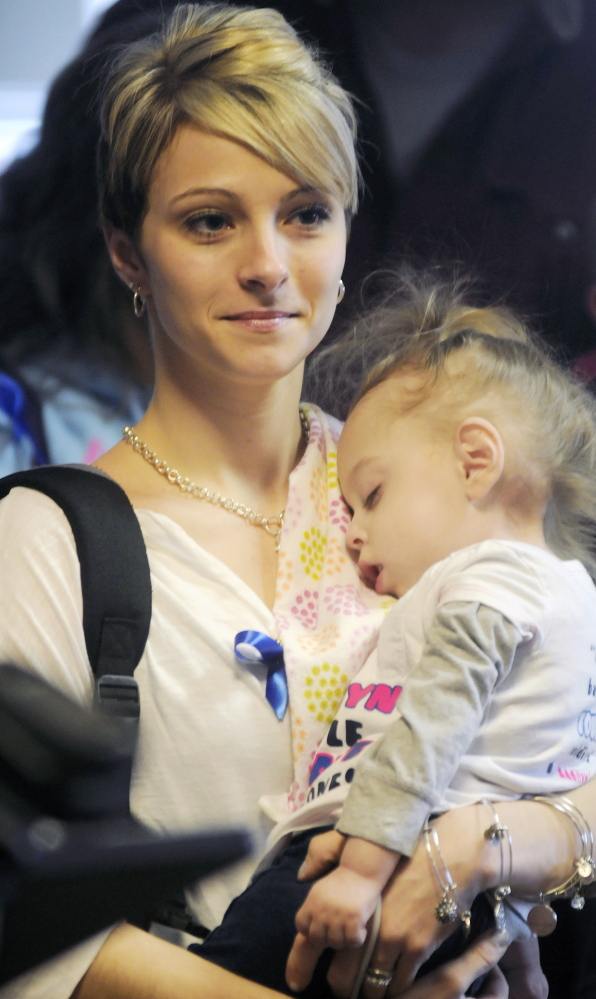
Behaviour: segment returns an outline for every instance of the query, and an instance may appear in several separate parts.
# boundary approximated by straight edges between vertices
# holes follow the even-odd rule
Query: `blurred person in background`
[[[483,282],[487,300],[503,299],[535,323],[566,360],[574,360],[596,346],[596,329],[589,305],[592,282],[590,227],[596,188],[596,6],[580,0],[368,0],[274,0],[273,5],[331,58],[333,68],[343,85],[359,98],[366,196],[352,227],[345,278],[349,297],[358,305],[362,279],[376,267],[399,263],[404,257],[427,265],[433,261],[457,260]]]
[[[131,316],[130,296],[113,273],[97,218],[96,148],[99,136],[98,98],[103,72],[118,46],[154,32],[175,2],[166,0],[119,0],[103,14],[78,55],[58,74],[49,92],[37,144],[29,153],[13,162],[0,179],[0,475],[47,462],[91,462],[120,439],[122,424],[138,421],[148,404],[153,371],[146,319]]]

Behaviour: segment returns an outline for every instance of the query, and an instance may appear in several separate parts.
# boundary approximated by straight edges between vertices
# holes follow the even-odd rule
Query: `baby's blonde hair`
[[[240,142],[271,165],[307,185],[324,189],[337,197],[348,215],[356,210],[359,174],[355,151],[356,120],[351,100],[320,58],[306,47],[280,13],[272,9],[249,9],[221,3],[180,4],[159,33],[123,48],[106,81],[102,111],[102,136],[98,162],[101,218],[136,238],[146,210],[147,191],[156,162],[182,123],[191,123],[204,130]]]
[[[422,409],[432,416],[434,431],[449,430],[468,415],[482,416],[494,423],[504,439],[506,454],[505,476],[509,475],[509,496],[526,505],[529,496],[544,512],[544,529],[547,543],[561,558],[578,558],[596,577],[596,399],[552,358],[547,349],[507,307],[474,307],[464,281],[438,281],[431,275],[407,273],[402,276],[395,291],[356,324],[346,338],[322,353],[316,361],[336,383],[353,382],[355,368],[361,368],[361,383],[352,400],[352,407],[378,384],[407,373],[416,376],[400,383],[400,415]]]

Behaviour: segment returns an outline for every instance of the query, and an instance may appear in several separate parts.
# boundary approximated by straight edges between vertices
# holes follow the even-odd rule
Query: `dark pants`
[[[285,982],[285,965],[296,933],[294,917],[308,894],[311,883],[297,881],[297,873],[306,855],[311,838],[323,830],[316,829],[295,836],[288,847],[280,853],[271,866],[257,875],[243,894],[231,903],[220,926],[211,933],[201,945],[191,945],[190,950],[236,974],[288,995],[294,995]],[[463,952],[470,941],[492,925],[492,909],[482,895],[472,907],[472,930],[467,939],[460,924],[420,970],[421,975]],[[331,999],[331,993],[325,977],[334,952],[328,948],[319,960],[310,985],[299,995],[305,999]],[[434,920],[434,913],[429,912],[429,918]]]

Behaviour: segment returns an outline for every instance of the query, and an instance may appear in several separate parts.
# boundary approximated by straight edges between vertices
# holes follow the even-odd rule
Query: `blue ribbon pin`
[[[250,663],[260,662],[267,666],[268,670],[266,685],[266,697],[279,720],[283,720],[288,704],[288,687],[282,646],[263,632],[249,630],[238,633],[235,637],[234,647],[236,658],[239,664],[245,666]]]

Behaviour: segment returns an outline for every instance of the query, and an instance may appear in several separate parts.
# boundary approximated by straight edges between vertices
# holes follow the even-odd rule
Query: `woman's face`
[[[140,279],[132,278],[146,297],[155,345],[157,364],[192,376],[192,371],[244,381],[269,382],[278,380],[298,368],[326,333],[334,314],[345,253],[346,232],[343,208],[329,193],[306,188],[233,140],[206,133],[190,124],[181,126],[156,166],[148,192],[148,210],[140,233]]]

